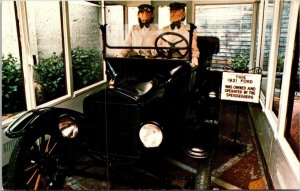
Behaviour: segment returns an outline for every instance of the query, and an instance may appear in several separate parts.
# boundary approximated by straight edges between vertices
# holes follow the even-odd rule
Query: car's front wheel
[[[9,189],[25,189],[36,190],[57,189],[61,189],[64,183],[66,175],[65,176],[66,168],[63,161],[63,148],[62,144],[59,140],[59,136],[55,135],[56,134],[50,132],[36,132],[33,134],[21,137],[17,141],[11,156],[8,167],[8,183]]]

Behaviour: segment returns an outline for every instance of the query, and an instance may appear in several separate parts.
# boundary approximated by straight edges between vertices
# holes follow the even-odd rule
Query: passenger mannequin
[[[191,24],[184,24],[183,21],[184,21],[186,16],[185,13],[185,9],[186,5],[187,4],[183,3],[174,2],[169,5],[170,9],[170,18],[171,24],[162,28],[161,33],[168,32],[174,32],[178,33],[182,35],[189,41],[190,41],[190,30],[195,28],[191,27]],[[192,58],[190,64],[193,69],[195,69],[198,65],[198,60],[200,53],[197,46],[197,35],[195,31],[194,30],[191,34],[192,34],[192,41],[191,48]],[[169,35],[165,37],[168,41],[173,42],[177,42],[180,38],[176,36],[174,36]],[[167,43],[161,40],[159,40],[157,45],[164,47],[168,47]],[[182,43],[177,44],[178,46],[176,47],[185,46],[184,42],[180,42]],[[179,50],[183,52],[187,50]],[[188,58],[189,55],[188,55],[184,58]]]
[[[150,5],[146,4],[143,4],[138,6],[139,11],[138,12],[138,19],[139,23],[138,25],[134,25],[126,37],[125,41],[124,42],[124,46],[141,46],[154,47],[154,42],[158,35],[158,30],[157,26],[152,24],[154,19],[154,15],[153,13],[154,7]],[[151,49],[122,49],[118,54],[117,56],[126,57],[128,57],[138,55],[147,57],[151,57],[153,56],[151,53]]]

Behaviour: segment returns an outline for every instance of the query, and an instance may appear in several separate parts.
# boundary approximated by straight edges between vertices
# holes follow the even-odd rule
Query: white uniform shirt
[[[149,28],[144,27],[142,28],[138,25],[134,25],[128,34],[124,42],[124,46],[128,46],[155,47],[154,44],[156,39],[158,35],[158,29],[156,25],[154,25],[150,24]],[[134,49],[134,51],[136,54],[148,57],[151,57],[151,50],[154,51],[151,49]],[[120,51],[121,56],[126,56],[128,53],[130,49],[124,49]]]

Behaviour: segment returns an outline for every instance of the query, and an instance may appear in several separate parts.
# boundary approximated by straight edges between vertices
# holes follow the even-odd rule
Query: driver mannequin
[[[186,5],[187,4],[183,3],[174,2],[174,3],[169,4],[170,10],[170,18],[171,24],[162,28],[162,33],[167,32],[174,32],[178,33],[182,35],[189,41],[190,41],[190,32],[189,32],[191,28],[190,24],[184,24],[183,21],[184,21],[186,16],[185,13],[185,9]],[[197,46],[197,35],[195,31],[193,31],[192,36],[192,42],[191,47],[192,57],[191,62],[190,64],[193,69],[197,67],[198,65],[198,60],[200,53]],[[170,42],[175,42],[179,40],[178,37],[174,36],[166,36],[165,38]],[[158,43],[160,44],[159,45],[164,47],[164,46],[168,47],[168,44],[167,44],[162,41]],[[181,52],[187,51],[185,50],[181,50]],[[180,43],[179,42],[178,47],[180,47]],[[181,46],[184,47],[183,43]],[[189,56],[187,54],[186,58]]]
[[[124,42],[124,46],[141,46],[154,47],[154,43],[156,38],[158,35],[158,30],[157,26],[153,25],[152,23],[154,19],[154,15],[153,13],[154,7],[150,5],[146,4],[143,4],[138,6],[139,11],[138,12],[138,19],[139,23],[138,25],[134,25],[131,30],[128,34]],[[141,56],[150,57],[154,56],[151,53],[151,49],[122,49],[117,55],[117,56],[126,57],[139,55]]]
[[[120,50],[116,56],[119,57],[144,56],[145,58],[156,56],[153,52],[154,48],[155,41],[158,35],[158,29],[156,25],[152,24],[154,19],[154,15],[153,13],[154,7],[150,5],[146,4],[142,4],[138,6],[138,18],[139,24],[133,26],[130,31],[126,37],[124,42],[124,46],[153,47],[153,49],[124,49]],[[148,76],[143,76],[140,74],[132,76],[127,76],[128,86],[133,86],[138,95],[142,95],[146,93],[153,87],[154,81],[152,78],[148,78]],[[109,85],[110,89],[114,87],[114,80],[110,80]]]

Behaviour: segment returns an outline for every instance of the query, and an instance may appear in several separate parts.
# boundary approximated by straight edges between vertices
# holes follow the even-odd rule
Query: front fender
[[[37,128],[47,128],[57,121],[60,117],[65,116],[69,116],[73,118],[78,124],[83,125],[84,121],[84,116],[83,114],[69,109],[61,108],[50,107],[48,108],[44,108],[36,109],[28,111],[19,117],[8,126],[5,131],[5,135],[10,138],[17,138],[21,136],[28,131]],[[41,123],[45,125],[39,125],[37,124],[42,124]]]

